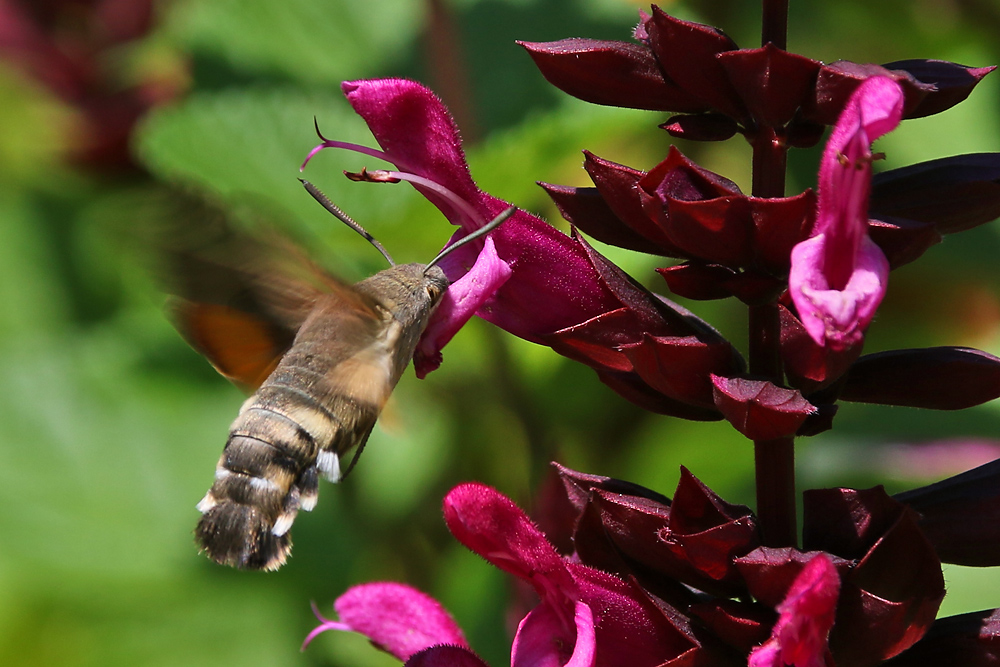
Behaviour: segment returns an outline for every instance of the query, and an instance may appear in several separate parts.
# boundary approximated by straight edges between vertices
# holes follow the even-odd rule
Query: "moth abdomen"
[[[316,504],[319,473],[334,480],[339,478],[339,458],[327,449],[343,429],[340,421],[306,390],[269,381],[245,405],[231,427],[229,437],[216,469],[215,483],[197,507],[203,515],[195,532],[198,543],[216,562],[246,569],[277,569],[284,562],[292,546],[288,532],[299,510],[311,510]]]

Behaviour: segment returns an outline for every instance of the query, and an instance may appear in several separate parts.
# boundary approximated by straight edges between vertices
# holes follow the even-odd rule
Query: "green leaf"
[[[376,6],[363,2],[315,2],[311,0],[214,0],[210,2],[186,2],[170,16],[170,34],[203,57],[220,59],[233,70],[282,76],[302,82],[337,85],[341,80],[371,76],[385,63],[390,62],[407,49],[421,27],[421,4],[407,0],[384,0]]]

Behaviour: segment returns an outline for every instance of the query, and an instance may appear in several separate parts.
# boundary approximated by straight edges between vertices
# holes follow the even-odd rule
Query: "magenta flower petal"
[[[444,104],[427,88],[416,82],[402,79],[375,79],[344,82],[341,87],[349,103],[365,121],[392,163],[401,169],[431,179],[471,203],[477,203],[482,193],[475,184],[468,170],[458,131]],[[438,194],[419,185],[413,186],[445,213],[448,218],[468,230],[477,228],[500,212],[504,207],[480,221],[473,221]]]
[[[659,667],[672,664],[686,664],[684,654],[693,664],[699,664],[694,656],[701,647],[678,611],[662,601],[655,601],[633,580],[628,581],[594,568],[570,562],[568,567],[579,587],[581,599],[593,611],[597,654],[595,663],[599,667]]]
[[[513,643],[511,655],[511,667],[594,667],[596,656],[596,643],[593,612],[583,601],[574,604],[575,636],[567,633],[557,609],[549,604],[543,603],[536,607],[522,619]]]
[[[592,611],[581,609],[579,589],[565,562],[539,528],[508,498],[492,488],[478,483],[466,483],[455,488],[444,498],[444,517],[449,529],[460,542],[499,568],[516,576],[533,587],[541,600],[540,605],[522,621],[512,659],[512,665],[541,665],[587,667],[593,664],[594,634]]]
[[[860,249],[855,258],[856,263],[846,284],[839,288],[831,286],[824,271],[824,256],[828,254],[828,238],[823,234],[797,244],[792,252],[789,283],[793,300],[799,312],[803,326],[816,343],[839,351],[849,348],[862,339],[864,330],[873,318],[884,296],[889,272],[889,263],[880,249],[867,236],[862,240]]]
[[[780,615],[769,640],[752,651],[749,660],[749,667],[825,667],[828,650],[828,635],[833,625],[840,586],[839,574],[831,561],[825,554],[818,554],[806,565],[794,580],[784,600],[777,608]]]
[[[476,483],[466,483],[453,488],[444,499],[443,506],[445,522],[454,536],[468,548],[481,556],[497,567],[533,585],[541,597],[555,593],[559,589],[575,595],[575,585],[561,557],[542,532],[513,501],[491,487]]]
[[[439,366],[442,359],[441,350],[457,332],[510,277],[512,272],[511,267],[497,256],[494,242],[488,236],[485,245],[472,268],[463,276],[451,284],[431,319],[421,338],[415,351],[414,362],[417,377],[422,378]]]
[[[375,582],[352,587],[333,603],[341,622],[326,620],[306,637],[303,647],[321,632],[330,629],[358,632],[366,636],[378,647],[404,661],[414,654],[432,646],[446,644],[468,648],[463,633],[448,613],[436,600],[409,586],[391,582]]]
[[[871,142],[899,125],[903,108],[903,94],[899,85],[887,77],[873,77],[861,85],[850,98],[835,127],[823,155],[819,177],[818,211],[812,237],[796,245],[792,252],[789,279],[789,291],[804,327],[816,343],[838,351],[849,348],[860,341],[885,293],[889,266],[884,254],[868,236],[867,208],[871,183]]]

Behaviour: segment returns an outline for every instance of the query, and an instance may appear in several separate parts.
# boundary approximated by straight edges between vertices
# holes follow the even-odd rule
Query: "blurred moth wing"
[[[235,384],[252,393],[234,420],[210,490],[197,505],[202,515],[194,534],[199,545],[215,562],[244,569],[276,570],[284,563],[291,548],[290,528],[299,510],[310,510],[316,505],[319,477],[339,481],[344,456],[365,443],[389,395],[412,358],[416,344],[449,283],[440,267],[420,264],[396,265],[352,286],[317,269],[300,250],[286,240],[239,232],[218,209],[176,194],[169,203],[175,214],[167,216],[158,238],[161,282],[173,298],[170,309],[176,327],[189,343]]]

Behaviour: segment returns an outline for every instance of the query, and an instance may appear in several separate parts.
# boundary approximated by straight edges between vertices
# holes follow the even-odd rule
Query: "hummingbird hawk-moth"
[[[175,296],[171,306],[174,324],[185,339],[223,375],[251,394],[232,424],[211,488],[197,506],[202,515],[194,533],[201,549],[215,562],[243,569],[275,570],[284,563],[291,549],[290,528],[299,510],[310,511],[316,504],[320,476],[336,483],[342,476],[342,459],[355,449],[354,461],[364,446],[385,403],[412,358],[419,338],[450,283],[437,262],[455,247],[492,230],[514,212],[513,207],[486,226],[446,248],[431,263],[395,265],[351,286],[317,268],[303,253],[282,238],[263,239],[235,231],[218,213],[199,216],[205,224],[194,230],[190,224],[161,244],[166,290]],[[305,180],[303,184],[321,204],[370,240],[392,262],[382,247]]]

